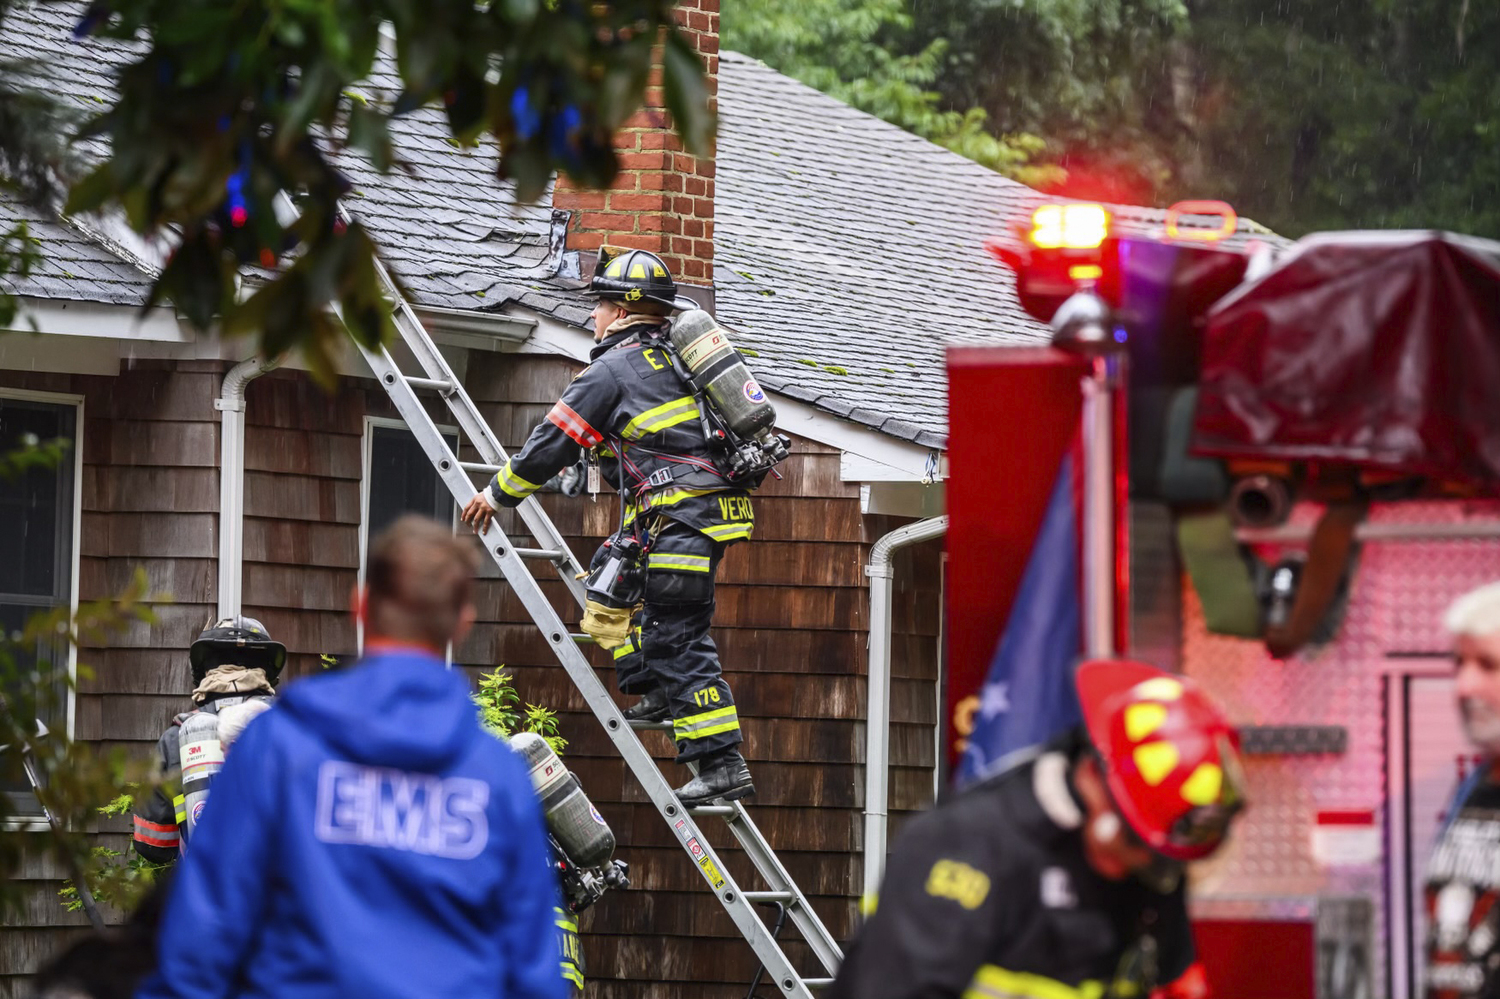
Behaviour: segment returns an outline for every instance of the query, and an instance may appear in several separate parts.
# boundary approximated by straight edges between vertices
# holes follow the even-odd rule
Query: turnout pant
[[[715,606],[713,580],[726,545],[676,521],[662,519],[648,555],[644,605],[631,640],[613,651],[618,684],[623,693],[641,693],[658,684],[668,696],[679,762],[697,759],[740,744],[742,737],[732,693],[722,677],[716,646],[709,633]]]

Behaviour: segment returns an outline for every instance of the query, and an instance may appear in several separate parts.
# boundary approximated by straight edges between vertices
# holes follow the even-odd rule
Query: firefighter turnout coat
[[[1163,895],[1134,880],[1108,881],[1086,863],[1081,829],[1084,813],[1069,780],[1073,754],[1049,750],[1031,761],[976,785],[912,821],[897,840],[874,913],[856,938],[829,996],[833,999],[1095,999],[1110,996],[1144,998],[1156,983],[1177,980],[1194,960],[1183,887]]]
[[[754,516],[747,492],[728,481],[713,465],[714,452],[703,428],[698,402],[691,389],[676,372],[664,348],[649,339],[666,320],[648,316],[630,316],[613,326],[590,354],[590,364],[574,380],[518,452],[510,458],[488,486],[492,506],[513,507],[538,490],[548,479],[579,459],[582,449],[598,450],[602,477],[627,495],[626,524],[645,512],[655,511],[724,544],[750,538]]]

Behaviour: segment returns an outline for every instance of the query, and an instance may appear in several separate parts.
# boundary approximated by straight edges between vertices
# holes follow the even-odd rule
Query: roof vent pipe
[[[241,611],[243,545],[245,393],[249,382],[277,367],[281,361],[253,357],[234,366],[225,376],[220,396],[213,404],[221,413],[221,481],[219,554],[218,619],[237,616]]]
[[[942,536],[946,532],[948,517],[944,515],[902,526],[881,537],[873,546],[864,572],[870,579],[870,603],[869,662],[867,692],[867,740],[865,778],[863,893],[866,900],[873,899],[878,891],[886,856],[889,751],[892,606],[894,573],[892,558],[896,549]]]

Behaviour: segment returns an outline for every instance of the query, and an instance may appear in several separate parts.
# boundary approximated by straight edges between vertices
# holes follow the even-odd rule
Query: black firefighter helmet
[[[199,685],[210,670],[221,665],[235,665],[263,669],[269,682],[274,686],[285,663],[286,649],[283,644],[272,640],[264,625],[256,619],[242,616],[219,619],[205,629],[191,646],[190,659],[194,686]]]
[[[675,310],[687,310],[699,307],[693,300],[677,296],[677,287],[668,268],[661,258],[647,251],[600,246],[594,273],[586,294],[598,298],[626,303],[641,301],[653,302]]]

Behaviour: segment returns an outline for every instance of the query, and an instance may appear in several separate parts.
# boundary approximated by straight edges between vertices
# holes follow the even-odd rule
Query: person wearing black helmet
[[[638,631],[630,624],[635,594],[607,608],[591,603],[583,627],[615,654],[620,690],[644,696],[625,713],[631,720],[672,720],[678,763],[699,762],[699,774],[677,791],[686,805],[743,798],[755,790],[739,748],[742,738],[736,707],[709,633],[714,606],[714,576],[726,548],[751,536],[754,520],[748,492],[719,471],[697,399],[669,351],[667,334],[672,312],[697,307],[679,294],[665,262],[647,251],[601,248],[588,293],[598,300],[593,313],[595,346],[588,364],[496,477],[465,506],[462,519],[482,535],[499,508],[516,506],[583,453],[605,481],[621,493],[621,527],[593,562],[597,571],[617,545],[644,553],[644,586]]]
[[[181,726],[193,715],[200,712],[218,714],[223,708],[253,700],[268,700],[273,694],[286,659],[286,646],[273,640],[261,622],[250,617],[239,616],[211,622],[192,644],[189,655],[193,684],[193,708],[176,716],[157,742],[157,752],[163,771],[169,774],[180,769]],[[172,799],[159,787],[151,797],[137,804],[133,817],[133,847],[140,856],[154,863],[169,863],[178,859],[182,838],[180,827],[184,817],[177,812],[181,794]]]

